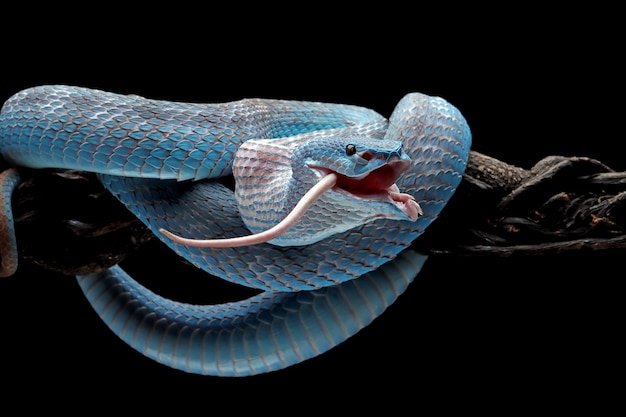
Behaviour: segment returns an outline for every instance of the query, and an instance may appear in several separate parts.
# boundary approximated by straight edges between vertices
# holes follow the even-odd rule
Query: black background
[[[34,39],[24,36],[41,23],[31,19],[28,10],[19,16],[19,29],[6,34],[1,63],[0,102],[23,88],[43,84],[72,84],[169,100],[216,102],[249,97],[265,97],[340,102],[371,107],[387,117],[403,94],[416,91],[443,97],[461,109],[473,132],[473,149],[526,169],[548,154],[595,157],[617,170],[626,170],[623,154],[623,65],[617,56],[624,51],[608,13],[564,15],[527,12],[517,20],[507,12],[487,25],[467,19],[463,25],[448,21],[444,13],[418,17],[398,10],[357,23],[358,29],[322,13],[318,20],[304,24],[262,21],[250,27],[225,15],[211,18],[229,22],[224,29],[203,21],[184,23],[174,29],[165,24],[175,16],[135,26],[133,18],[120,13],[107,14],[113,25],[94,18],[75,25],[61,13],[53,13],[54,23]],[[56,397],[61,404],[82,387],[100,399],[135,398],[140,405],[152,402],[218,404],[229,394],[242,397],[238,403],[273,408],[284,398],[336,400],[351,404],[393,403],[412,407],[452,405],[490,407],[497,401],[509,409],[533,408],[542,400],[551,405],[589,402],[592,388],[601,385],[606,398],[612,397],[612,385],[603,383],[616,369],[612,354],[624,324],[611,328],[614,287],[623,278],[622,251],[538,257],[494,258],[431,258],[407,292],[371,325],[330,352],[280,372],[240,379],[193,376],[151,362],[116,338],[90,309],[73,278],[41,271],[32,265],[22,265],[18,274],[0,282],[0,316],[3,322],[0,343],[0,376],[19,392],[41,393],[60,386],[65,395]],[[164,279],[196,285],[192,291],[200,292],[202,277],[185,279],[195,273],[161,248],[151,246],[131,259],[133,268],[170,276]],[[244,400],[256,391],[279,397],[271,400]]]

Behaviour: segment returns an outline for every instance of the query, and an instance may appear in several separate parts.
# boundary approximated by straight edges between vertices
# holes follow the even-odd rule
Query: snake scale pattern
[[[165,299],[140,285],[118,266],[76,278],[95,311],[115,334],[135,349],[158,362],[186,372],[222,376],[246,376],[278,370],[319,355],[350,337],[380,315],[407,288],[427,259],[409,246],[437,217],[460,183],[471,148],[471,131],[459,110],[443,99],[413,92],[402,98],[389,119],[369,109],[352,105],[268,99],[247,99],[224,103],[184,103],[163,101],[72,86],[52,85],[28,88],[7,100],[0,113],[0,155],[14,167],[0,174],[0,276],[11,276],[18,266],[10,205],[11,194],[20,181],[19,167],[73,169],[96,172],[102,184],[153,231],[169,247],[197,267],[224,280],[262,290],[255,298],[204,307]],[[223,248],[190,246],[170,239],[160,232],[165,229],[192,239],[234,238],[259,232],[280,221],[323,175],[335,174],[341,182],[323,194],[288,232],[267,243]],[[235,193],[218,180],[233,173],[238,184]],[[405,203],[414,199],[422,215],[412,215]]]

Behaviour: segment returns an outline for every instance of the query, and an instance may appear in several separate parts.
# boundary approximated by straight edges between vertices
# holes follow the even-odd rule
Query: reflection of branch
[[[600,162],[586,158],[546,157],[529,170],[516,167],[473,151],[462,184],[440,217],[415,244],[418,249],[432,254],[453,255],[485,255],[508,256],[518,254],[546,254],[585,249],[597,250],[626,247],[626,173],[615,172]],[[49,170],[22,172],[27,179],[16,191],[13,202],[20,258],[48,269],[70,274],[82,273],[113,266],[153,237],[150,231],[101,186],[93,174],[71,171],[62,173]]]
[[[552,156],[544,158],[529,170],[518,168],[473,151],[462,184],[439,221],[433,224],[416,244],[421,250],[436,254],[459,255],[486,255],[509,256],[517,254],[537,255],[584,249],[591,250],[626,248],[626,173],[615,172],[600,162],[589,158]]]

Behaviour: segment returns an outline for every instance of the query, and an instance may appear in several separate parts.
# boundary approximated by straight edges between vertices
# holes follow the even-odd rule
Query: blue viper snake
[[[443,99],[414,92],[403,97],[388,119],[369,109],[353,105],[269,99],[247,99],[224,103],[193,103],[171,102],[71,86],[40,86],[19,92],[5,102],[0,115],[0,155],[14,167],[0,174],[0,276],[11,276],[17,268],[17,252],[11,214],[11,194],[20,181],[19,167],[72,169],[95,172],[103,185],[175,252],[208,274],[263,291],[246,300],[215,305],[190,305],[161,297],[135,281],[118,266],[76,278],[93,309],[114,333],[136,350],[162,364],[190,373],[226,376],[246,376],[278,370],[324,353],[365,327],[390,306],[418,274],[427,257],[410,249],[411,244],[437,217],[461,181],[470,150],[471,133],[459,110]],[[233,175],[236,190],[229,189],[217,179]]]

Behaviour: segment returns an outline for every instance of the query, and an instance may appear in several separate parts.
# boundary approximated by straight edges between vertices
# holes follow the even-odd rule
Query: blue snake
[[[191,305],[163,298],[136,282],[118,266],[78,277],[78,284],[96,312],[114,333],[139,352],[164,365],[190,373],[225,376],[246,376],[278,370],[317,356],[349,338],[381,314],[403,292],[419,272],[427,257],[411,249],[411,243],[435,220],[460,183],[469,154],[472,133],[459,110],[442,98],[412,92],[401,99],[389,119],[372,110],[354,105],[268,99],[246,99],[224,103],[186,103],[157,100],[78,87],[53,85],[30,88],[19,92],[5,102],[0,113],[0,155],[14,167],[0,174],[0,276],[11,276],[18,266],[10,203],[11,194],[20,181],[19,167],[72,169],[96,172],[102,184],[174,251],[202,270],[231,282],[262,290],[258,295],[245,300],[215,305]],[[267,233],[298,209],[301,213],[280,232],[253,244],[222,245],[218,243]],[[327,177],[333,179],[301,210],[300,205]],[[235,191],[225,187],[219,178],[232,175],[236,181]]]

